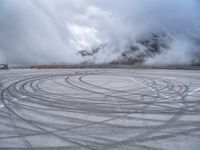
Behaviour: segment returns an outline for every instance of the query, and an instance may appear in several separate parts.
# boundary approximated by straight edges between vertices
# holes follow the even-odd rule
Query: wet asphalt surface
[[[200,146],[200,71],[196,70],[167,70],[157,69],[153,70],[149,69],[80,69],[46,70],[36,70],[16,70],[0,71],[0,90],[1,94],[0,109],[0,149],[17,150],[25,149],[30,150],[49,150],[53,149],[58,150],[78,149],[83,150],[148,150],[199,150]]]

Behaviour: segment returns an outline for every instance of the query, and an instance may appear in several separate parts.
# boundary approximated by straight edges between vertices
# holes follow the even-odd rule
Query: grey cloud
[[[200,53],[200,12],[198,0],[169,0],[165,1],[161,0],[122,0],[124,1],[108,0],[105,1],[99,0],[13,0],[0,0],[0,58],[1,62],[5,61],[5,57],[8,57],[11,64],[24,64],[47,63],[80,63],[88,60],[94,63],[108,63],[119,59],[123,52],[127,50],[128,45],[135,45],[140,48],[138,53],[145,53],[144,63],[149,64],[184,64],[199,63]],[[153,34],[161,34],[165,34],[165,41],[169,47],[161,47],[161,52],[148,58],[148,49],[136,42],[139,40],[148,38]],[[90,49],[106,43],[109,44],[94,56],[82,58],[77,52],[82,49]],[[137,55],[131,57],[136,57]]]

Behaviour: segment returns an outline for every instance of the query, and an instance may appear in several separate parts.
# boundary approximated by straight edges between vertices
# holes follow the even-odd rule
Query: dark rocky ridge
[[[114,64],[129,64],[127,65],[134,64],[141,64],[148,58],[153,57],[159,54],[164,50],[166,50],[170,47],[168,46],[169,40],[169,38],[164,34],[153,34],[149,36],[148,36],[145,38],[141,38],[134,42],[129,42],[124,48],[119,57],[109,63]],[[110,45],[107,43],[105,44],[103,44],[90,50],[87,50],[87,49],[79,51],[79,54],[83,57],[94,57],[99,53],[105,48],[109,48]],[[87,61],[84,62],[84,64],[92,63],[93,62]],[[115,51],[117,51],[117,46]]]

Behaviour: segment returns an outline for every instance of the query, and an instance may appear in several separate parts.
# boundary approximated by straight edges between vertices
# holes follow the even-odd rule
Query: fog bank
[[[55,63],[77,63],[88,62],[96,64],[116,62],[123,62],[129,59],[134,62],[135,60],[145,64],[187,64],[200,63],[200,5],[198,0],[169,0],[165,1],[161,0],[122,0],[124,1],[108,0],[104,1],[100,0],[0,0],[0,60],[3,64],[7,59],[10,64],[30,65],[34,64]],[[94,55],[84,56],[80,55],[80,50],[90,51],[96,48],[97,50]]]

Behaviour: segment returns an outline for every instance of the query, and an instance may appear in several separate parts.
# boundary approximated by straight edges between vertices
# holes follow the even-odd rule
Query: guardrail
[[[65,69],[66,68],[120,68],[124,69],[122,68],[131,69],[170,69],[187,70],[200,70],[200,66],[150,66],[134,65],[49,65],[45,66],[38,66],[35,68],[42,69],[46,69],[44,68],[50,69],[61,68]]]

